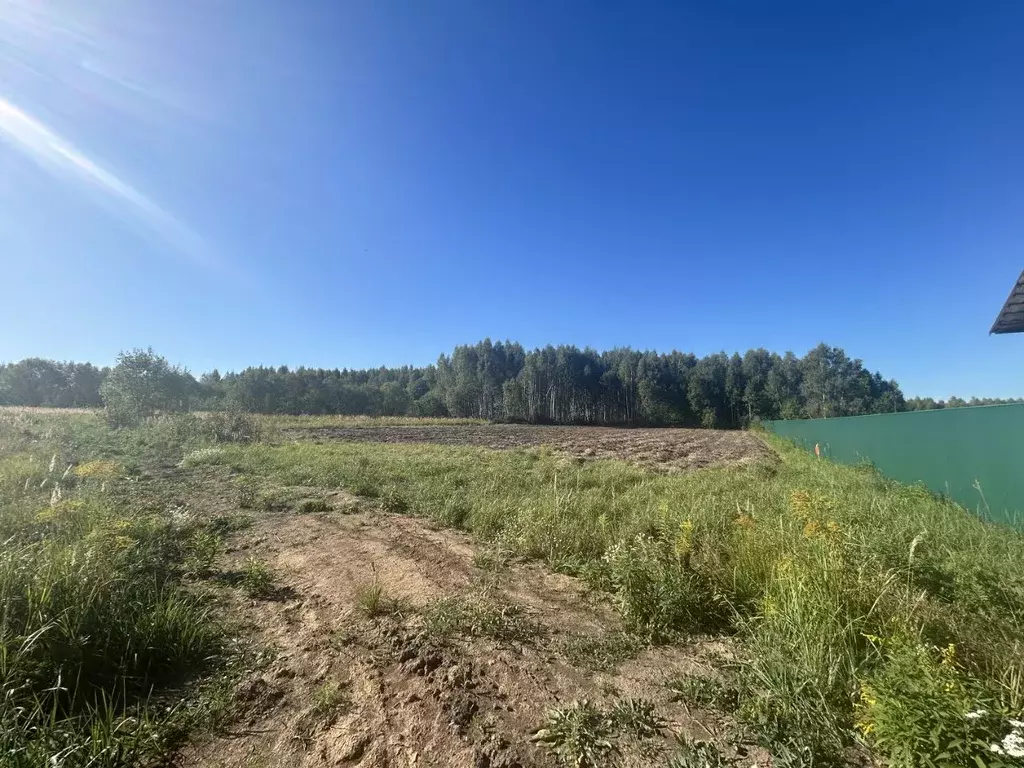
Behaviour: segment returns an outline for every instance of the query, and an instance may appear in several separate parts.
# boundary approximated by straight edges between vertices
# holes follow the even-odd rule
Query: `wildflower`
[[[675,543],[675,549],[677,556],[682,557],[686,555],[690,552],[692,545],[692,538],[693,524],[691,520],[687,519],[680,524],[680,532]]]
[[[872,688],[863,684],[860,689],[859,697],[862,704],[868,707],[872,707],[876,706],[878,702],[876,697],[873,694]]]
[[[1024,729],[1024,720],[1010,719],[1009,724],[1015,729]]]
[[[827,524],[827,528],[830,533],[835,534],[839,532],[840,528],[837,522],[831,519]]]
[[[755,522],[754,518],[747,514],[742,514],[736,519],[735,524],[740,527],[749,529],[755,527]]]
[[[1024,757],[1024,736],[1014,731],[1003,738],[1001,744],[992,744],[989,750],[996,754],[1017,758]]]
[[[941,662],[942,666],[949,668],[955,667],[956,655],[956,648],[954,644],[950,644],[940,652],[942,657]]]
[[[820,526],[817,520],[810,519],[805,525],[803,531],[803,535],[807,538],[811,538],[819,532]]]
[[[982,709],[978,709],[965,714],[964,717],[969,720],[977,720],[983,717],[988,714],[986,710]]]
[[[790,505],[795,515],[800,518],[805,517],[809,512],[812,505],[812,496],[808,491],[802,490],[794,490],[790,496]]]
[[[119,471],[118,465],[110,461],[97,460],[86,462],[74,468],[74,474],[80,478],[86,478],[95,477],[103,479],[115,476]]]

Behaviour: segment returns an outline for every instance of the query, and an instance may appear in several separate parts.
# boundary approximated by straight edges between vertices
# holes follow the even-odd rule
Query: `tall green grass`
[[[0,753],[3,766],[140,766],[166,755],[185,717],[176,704],[182,686],[206,670],[222,648],[222,632],[207,602],[182,585],[182,568],[201,522],[180,511],[171,510],[113,460],[91,460],[79,447],[102,426],[95,416],[74,416],[81,424],[43,415],[5,414],[0,421],[0,628]]]
[[[285,484],[337,487],[382,500],[385,507],[425,515],[582,577],[610,593],[632,630],[661,642],[694,632],[735,634],[741,646],[742,715],[779,752],[803,764],[838,763],[853,751],[870,749],[894,765],[1002,765],[991,745],[1007,734],[1024,706],[1024,535],[985,523],[923,489],[891,483],[869,469],[841,467],[769,438],[780,459],[755,466],[704,470],[683,475],[661,475],[613,461],[577,463],[542,450],[506,452],[419,445],[327,444],[229,446],[211,460]],[[986,717],[965,717],[981,709]]]

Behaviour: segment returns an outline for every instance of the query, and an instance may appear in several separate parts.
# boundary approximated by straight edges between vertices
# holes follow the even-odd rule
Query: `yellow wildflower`
[[[810,513],[813,502],[813,498],[809,492],[805,490],[796,490],[791,493],[789,501],[791,508],[794,514],[800,518],[806,517]]]
[[[954,668],[956,664],[956,649],[955,645],[951,643],[946,648],[942,649],[941,654],[942,657],[941,662],[942,666],[949,668]]]
[[[748,528],[752,528],[756,525],[754,518],[747,514],[742,514],[735,520],[735,524],[740,527],[750,529]]]
[[[811,519],[806,522],[803,531],[803,535],[808,538],[815,536],[819,532],[820,524],[815,520]]]
[[[692,538],[693,524],[691,520],[687,519],[680,524],[680,531],[675,543],[675,551],[678,557],[682,557],[689,553],[692,547]]]
[[[101,460],[96,460],[84,463],[74,468],[74,474],[81,478],[88,478],[92,477],[101,478],[109,478],[117,475],[119,468],[117,464],[113,462]]]

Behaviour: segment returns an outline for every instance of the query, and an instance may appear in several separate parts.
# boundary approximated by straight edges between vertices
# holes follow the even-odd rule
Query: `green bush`
[[[150,347],[146,350],[139,349],[119,353],[116,364],[104,380],[100,390],[109,423],[115,427],[137,426],[144,419],[160,412],[176,412],[188,410],[190,391],[196,382],[186,371],[170,365],[166,359],[156,354]]]
[[[665,639],[677,632],[709,632],[723,628],[728,622],[728,608],[723,596],[717,594],[712,584],[699,573],[691,569],[667,544],[642,534],[632,540],[614,545],[605,556],[608,583],[620,612],[630,630],[655,640]]]
[[[936,648],[908,638],[895,637],[885,641],[875,638],[882,646],[883,659],[860,685],[857,727],[869,743],[895,768],[944,768],[948,766],[978,766],[982,768],[1001,768],[1021,765],[1024,757],[1024,741],[1018,738],[1023,724],[1010,718],[995,695],[959,666],[955,646]]]

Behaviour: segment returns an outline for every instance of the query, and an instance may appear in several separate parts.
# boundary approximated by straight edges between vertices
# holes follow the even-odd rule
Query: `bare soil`
[[[650,428],[629,429],[605,427],[510,425],[474,425],[292,428],[285,431],[286,436],[296,439],[330,440],[389,443],[427,443],[474,446],[498,449],[549,446],[566,455],[580,458],[619,459],[640,465],[669,470],[677,470],[743,464],[769,455],[769,451],[760,440],[746,432],[696,429]]]
[[[274,570],[275,590],[266,598],[252,599],[233,591],[232,609],[257,643],[277,651],[272,661],[243,681],[235,692],[239,715],[227,731],[191,745],[180,755],[180,765],[219,768],[362,766],[452,766],[456,768],[555,766],[554,757],[532,739],[550,709],[584,699],[606,706],[625,697],[652,701],[668,728],[652,741],[621,739],[619,766],[662,765],[677,733],[717,742],[743,766],[767,763],[759,749],[727,746],[721,716],[692,710],[673,698],[666,682],[682,675],[710,675],[730,649],[719,640],[694,641],[682,647],[637,648],[632,658],[598,672],[565,650],[579,639],[599,642],[624,636],[616,611],[577,580],[529,563],[503,561],[458,532],[436,529],[420,519],[384,513],[344,494],[333,496],[332,511],[308,516],[293,512],[253,513],[253,527],[236,533],[219,567],[238,574],[254,556]],[[523,606],[530,633],[511,641],[485,636],[441,636],[424,630],[424,617],[439,600],[461,596]],[[207,482],[196,503],[222,510],[232,506],[222,477],[219,484]],[[398,602],[381,615],[367,616],[365,593],[375,583]]]

